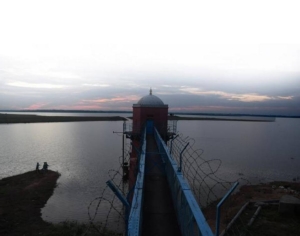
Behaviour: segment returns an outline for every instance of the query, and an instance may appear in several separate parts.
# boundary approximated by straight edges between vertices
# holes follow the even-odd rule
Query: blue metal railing
[[[180,226],[182,235],[209,236],[213,236],[211,229],[207,223],[205,218],[194,196],[190,187],[183,177],[182,172],[178,171],[178,167],[176,163],[171,156],[169,151],[166,145],[160,136],[157,130],[155,129],[154,133],[157,144],[160,152],[165,163],[165,168],[168,181],[172,196],[173,202],[175,209],[179,225]]]
[[[146,143],[146,133],[144,129],[144,132],[142,136],[142,141],[141,139],[142,145],[141,150],[139,158],[138,171],[135,185],[134,190],[133,197],[131,205],[129,214],[128,221],[127,235],[134,236],[132,235],[137,236],[141,234],[142,219],[143,199],[144,174],[145,172],[145,165]]]
[[[167,147],[155,128],[154,135],[164,163],[168,181],[171,191],[173,202],[180,227],[182,235],[188,235],[203,236],[201,235],[214,236],[197,202],[194,197],[191,189],[180,171],[178,171],[178,166],[171,156]],[[138,172],[131,206],[128,219],[127,235],[133,236],[137,236],[141,235],[141,231],[143,215],[142,216],[143,204],[143,190],[144,184],[145,164],[146,142],[146,131],[142,136],[142,146],[139,159]]]

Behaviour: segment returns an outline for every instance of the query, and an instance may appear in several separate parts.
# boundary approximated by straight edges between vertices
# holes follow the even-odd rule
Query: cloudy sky
[[[97,110],[131,110],[133,105],[141,97],[148,94],[150,89],[167,104],[172,111],[214,112],[231,113],[300,115],[300,56],[299,1],[254,0],[248,1],[132,1],[54,1],[17,1],[0,1],[0,109],[74,109]]]

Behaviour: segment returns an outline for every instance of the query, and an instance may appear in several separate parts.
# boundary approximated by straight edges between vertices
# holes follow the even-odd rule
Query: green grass
[[[116,236],[123,235],[106,229],[100,224],[95,224],[95,227],[89,224],[78,223],[73,221],[67,221],[60,223],[56,224],[52,224],[40,235],[55,236],[63,236],[67,235],[78,236]],[[97,229],[94,228],[96,227]]]

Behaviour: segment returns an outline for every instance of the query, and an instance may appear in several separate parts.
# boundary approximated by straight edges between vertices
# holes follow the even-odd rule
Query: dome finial
[[[150,88],[150,95],[152,95],[152,88]]]

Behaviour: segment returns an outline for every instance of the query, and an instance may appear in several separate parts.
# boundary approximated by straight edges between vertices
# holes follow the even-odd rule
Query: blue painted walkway
[[[151,135],[147,135],[146,156],[145,170],[144,189],[143,219],[142,230],[142,235],[145,236],[164,236],[168,235],[177,236],[181,235],[179,226],[177,221],[176,214],[174,209],[170,190],[164,168],[161,155],[160,154],[153,135],[149,134]]]

